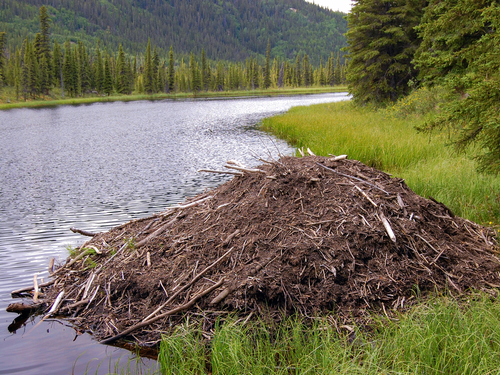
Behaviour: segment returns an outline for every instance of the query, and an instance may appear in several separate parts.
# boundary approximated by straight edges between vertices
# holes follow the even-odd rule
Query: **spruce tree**
[[[116,83],[116,91],[120,94],[124,94],[129,92],[128,75],[126,68],[126,62],[125,56],[122,45],[119,43],[119,48],[117,60]]]
[[[428,86],[439,85],[444,92],[443,101],[440,105],[439,115],[426,124],[424,129],[431,130],[437,127],[451,128],[455,137],[453,141],[459,150],[466,150],[470,144],[476,143],[474,150],[481,170],[497,174],[500,173],[500,48],[500,5],[491,0],[459,0],[439,1],[431,1],[417,30],[422,39],[422,43],[415,56],[415,63],[420,70],[420,79]]]
[[[53,75],[52,73],[53,81],[53,86],[60,86],[62,95],[64,98],[64,93],[63,70],[63,56],[60,45],[55,41],[52,55],[53,59],[52,63]]]
[[[154,91],[154,84],[152,55],[151,54],[151,43],[149,38],[147,46],[145,59],[144,66],[143,78],[144,90],[147,94],[152,94]]]
[[[171,45],[169,52],[169,60],[168,79],[168,88],[169,92],[173,92],[175,89],[175,80],[174,61],[174,55],[173,48]]]
[[[270,40],[268,39],[267,47],[266,52],[265,72],[264,79],[264,88],[267,89],[271,86],[271,80],[270,61],[270,55],[271,49]]]
[[[5,84],[6,78],[5,80],[6,61],[5,57],[6,37],[6,32],[0,32],[0,88]]]
[[[350,61],[347,77],[350,91],[355,101],[359,103],[365,103],[370,102],[378,104],[396,100],[401,96],[409,92],[408,82],[416,77],[418,72],[411,63],[415,52],[420,42],[414,29],[419,23],[426,5],[426,0],[358,0],[347,17],[349,28],[346,34],[349,46],[347,48]]]
[[[113,78],[111,68],[110,57],[106,50],[105,52],[104,61],[103,87],[103,91],[105,94],[109,96],[113,91]]]

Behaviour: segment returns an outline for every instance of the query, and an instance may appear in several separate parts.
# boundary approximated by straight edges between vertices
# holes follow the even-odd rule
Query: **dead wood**
[[[260,316],[265,310],[276,321],[294,313],[308,317],[335,311],[338,330],[366,320],[367,312],[374,310],[390,317],[393,310],[404,310],[416,300],[413,290],[418,287],[422,295],[438,291],[460,294],[474,289],[487,290],[500,284],[500,262],[495,234],[490,229],[455,216],[443,205],[416,195],[399,179],[344,157],[329,158],[307,156],[303,158],[284,157],[252,169],[230,160],[226,165],[244,174],[210,191],[148,218],[138,219],[94,236],[82,249],[81,254],[53,272],[55,285],[40,284],[46,302],[53,307],[58,294],[64,289],[66,299],[59,298],[58,314],[72,316],[83,330],[92,330],[96,338],[108,343],[124,338],[138,342],[157,343],[163,333],[171,331],[187,315],[210,331],[219,317],[229,313],[239,314],[242,320]],[[17,294],[34,291],[32,286],[12,292]]]

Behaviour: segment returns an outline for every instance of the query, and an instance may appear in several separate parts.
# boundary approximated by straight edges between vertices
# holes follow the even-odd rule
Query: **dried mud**
[[[259,167],[263,172],[245,173],[209,192],[191,199],[182,207],[172,208],[148,218],[136,220],[95,236],[79,249],[87,255],[77,260],[70,260],[54,273],[55,282],[47,292],[47,301],[52,302],[61,291],[66,292],[58,313],[72,318],[76,324],[108,343],[123,338],[148,346],[156,343],[188,314],[209,334],[216,317],[233,312],[242,317],[267,315],[278,319],[293,313],[308,317],[332,312],[340,321],[363,320],[374,310],[391,315],[391,311],[405,309],[418,294],[445,290],[457,294],[475,290],[494,290],[500,283],[500,261],[497,255],[498,247],[492,230],[456,216],[443,204],[418,196],[407,187],[403,180],[371,168],[357,161],[308,156],[303,158],[285,157]],[[395,238],[389,238],[391,229]]]

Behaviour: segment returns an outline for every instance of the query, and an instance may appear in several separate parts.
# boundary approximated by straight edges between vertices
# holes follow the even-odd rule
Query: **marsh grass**
[[[358,327],[351,333],[345,330],[337,331],[326,318],[317,318],[307,323],[302,320],[292,318],[277,326],[270,326],[262,321],[244,324],[233,319],[218,323],[214,330],[212,340],[203,340],[200,330],[194,326],[185,326],[163,340],[159,357],[160,369],[163,374],[296,374],[500,374],[500,302],[480,293],[474,297],[459,301],[449,296],[435,297],[413,307],[410,311],[394,320],[374,316],[375,323],[369,329]]]
[[[427,197],[431,196],[447,205],[455,214],[483,224],[500,224],[500,176],[477,173],[472,150],[464,154],[458,154],[449,145],[450,135],[444,131],[434,134],[420,134],[414,129],[434,114],[422,105],[412,104],[414,108],[405,112],[398,107],[393,110],[376,111],[370,108],[360,108],[349,102],[332,103],[293,108],[287,113],[263,120],[263,128],[297,147],[309,147],[316,155],[346,154],[352,159],[356,159],[368,165],[405,179],[409,187],[418,194]]]

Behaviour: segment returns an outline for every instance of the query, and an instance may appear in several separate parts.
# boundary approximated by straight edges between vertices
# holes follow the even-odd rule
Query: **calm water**
[[[9,326],[17,315],[5,311],[7,304],[20,301],[11,299],[10,291],[32,284],[35,272],[42,278],[47,278],[47,268],[50,258],[64,260],[67,256],[67,246],[77,246],[87,239],[70,231],[70,226],[95,232],[104,231],[129,220],[145,216],[223,183],[227,177],[196,173],[199,168],[221,169],[227,159],[236,159],[253,166],[261,163],[256,158],[276,158],[280,154],[290,154],[294,151],[285,143],[256,129],[260,119],[285,111],[293,106],[346,100],[345,93],[306,96],[220,100],[202,100],[113,103],[58,107],[47,109],[17,109],[0,113],[0,374],[70,374],[74,366],[74,373],[107,374],[119,359],[126,363],[130,356],[128,351],[98,344],[88,335],[79,335],[65,321],[48,321],[36,326],[38,319],[30,320],[16,330]],[[141,359],[144,367],[155,367],[155,361]]]

